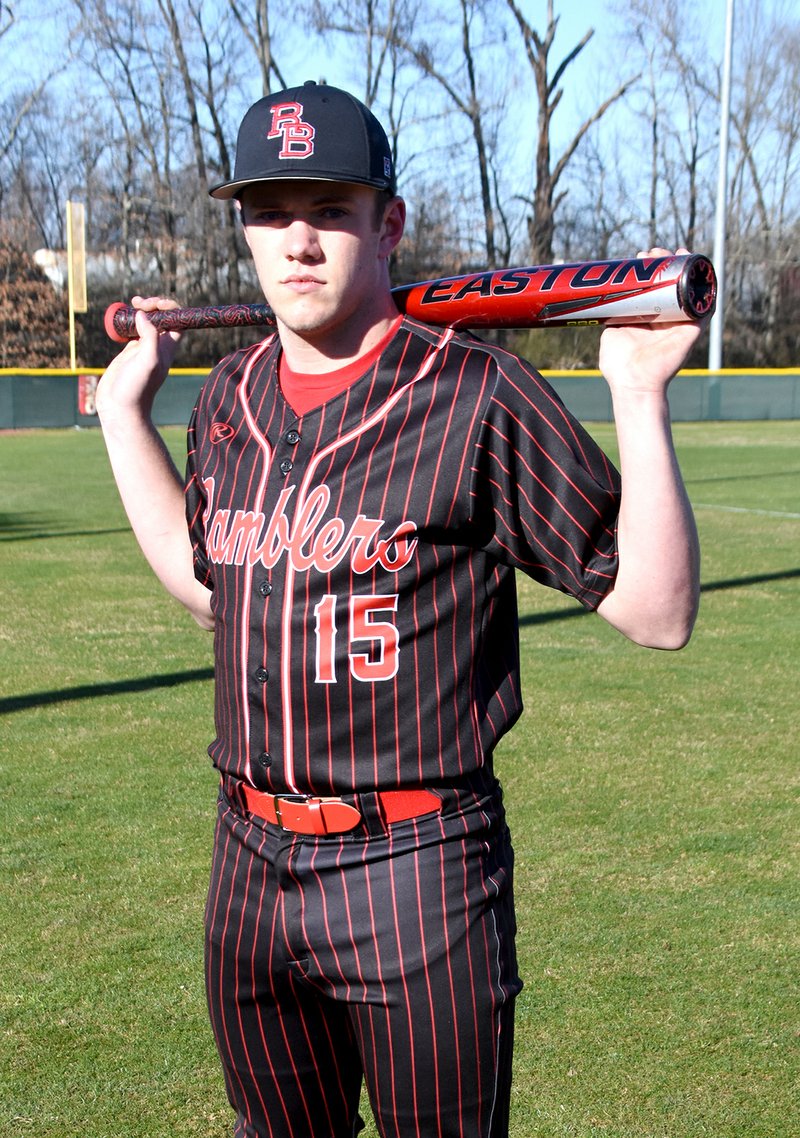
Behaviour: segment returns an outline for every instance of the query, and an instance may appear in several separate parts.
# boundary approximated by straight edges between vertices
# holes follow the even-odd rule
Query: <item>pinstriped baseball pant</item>
[[[245,818],[221,795],[206,921],[206,980],[211,1020],[231,1104],[237,1113],[234,1138],[352,1138],[363,1127],[357,1108],[363,1079],[381,1138],[503,1138],[508,1130],[514,999],[521,987],[516,968],[511,849],[498,787],[488,792],[446,791],[443,813],[385,826],[365,795],[360,798],[366,826],[344,836],[302,837]]]

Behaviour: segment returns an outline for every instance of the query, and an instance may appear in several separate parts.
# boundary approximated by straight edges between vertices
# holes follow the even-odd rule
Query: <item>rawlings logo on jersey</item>
[[[208,503],[204,516],[207,553],[212,563],[233,565],[260,564],[271,570],[285,555],[294,571],[304,572],[313,568],[321,572],[331,572],[349,556],[353,573],[364,574],[379,566],[388,572],[397,572],[411,562],[418,541],[410,536],[417,528],[412,521],[404,521],[385,537],[379,537],[386,521],[359,514],[349,526],[339,517],[325,518],[331,495],[328,486],[318,486],[297,500],[293,521],[286,514],[296,489],[295,485],[287,487],[282,491],[269,519],[261,512],[220,509],[214,510],[215,481],[211,478],[202,480]]]
[[[230,423],[214,422],[211,426],[209,433],[209,439],[212,444],[217,444],[232,438],[235,433],[235,429]]]
[[[302,104],[294,102],[277,104],[271,108],[272,114],[271,128],[267,135],[268,139],[282,138],[283,142],[278,156],[282,159],[305,159],[314,154],[315,128],[302,120],[303,108]]]

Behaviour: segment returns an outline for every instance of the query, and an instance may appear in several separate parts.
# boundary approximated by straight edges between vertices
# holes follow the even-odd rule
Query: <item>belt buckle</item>
[[[294,794],[279,794],[274,796],[274,803],[277,823],[281,828],[287,829],[282,822],[281,801],[298,804],[309,803],[315,796],[307,794],[298,793]]]

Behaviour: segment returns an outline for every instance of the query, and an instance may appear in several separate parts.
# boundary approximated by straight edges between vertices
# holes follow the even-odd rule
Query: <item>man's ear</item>
[[[242,229],[248,248],[251,248],[245,214],[244,208],[240,199],[237,196],[234,200],[235,208],[239,215],[239,219],[241,223]]]
[[[380,242],[379,249],[381,257],[388,259],[403,236],[406,218],[406,205],[404,200],[398,196],[389,201],[385,209],[380,234]]]

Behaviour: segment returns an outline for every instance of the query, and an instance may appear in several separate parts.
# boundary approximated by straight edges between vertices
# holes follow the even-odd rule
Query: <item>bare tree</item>
[[[275,59],[273,52],[273,40],[269,0],[254,0],[253,9],[248,12],[244,5],[237,0],[228,0],[230,10],[253,51],[258,62],[261,79],[261,87],[262,95],[268,95],[272,89],[272,77],[276,78],[282,88],[289,85],[285,79]]]
[[[682,104],[682,123],[670,132],[675,151],[679,158],[681,177],[675,177],[675,165],[665,161],[665,175],[669,191],[672,216],[676,219],[675,245],[696,249],[701,224],[710,220],[710,209],[702,216],[701,197],[705,195],[710,202],[709,183],[701,179],[702,167],[707,156],[716,156],[716,147],[708,129],[708,109],[701,90],[698,72],[697,61],[688,56],[676,39],[676,29],[681,26],[677,18],[664,32],[677,72],[676,78]]]
[[[0,74],[4,78],[0,89],[0,219],[3,215],[12,181],[19,192],[19,173],[25,164],[23,156],[31,131],[24,137],[25,129],[37,115],[40,120],[34,130],[41,126],[41,115],[45,93],[52,80],[64,67],[65,60],[61,59],[45,67],[42,74],[34,78],[18,65],[20,45],[26,35],[26,29],[34,15],[33,9],[18,1],[13,4],[3,0],[0,4]],[[52,116],[52,106],[45,112]],[[28,170],[29,180],[34,171]]]
[[[356,64],[354,74],[360,76],[355,89],[365,104],[372,109],[379,104],[392,148],[395,167],[402,174],[404,162],[398,148],[409,85],[402,80],[403,58],[401,44],[412,37],[417,15],[417,4],[410,0],[313,0],[310,6],[310,20],[314,31],[328,43],[332,35],[356,45]]]
[[[29,91],[20,99],[6,105],[4,109],[11,110],[0,136],[0,161],[6,158],[16,143],[20,129],[27,116],[33,111],[40,99],[47,85],[47,80],[43,80],[36,87]]]
[[[621,99],[633,84],[639,80],[639,74],[623,82],[579,127],[557,160],[553,162],[551,152],[551,122],[563,96],[562,81],[566,71],[587,45],[594,34],[591,28],[564,57],[550,75],[550,58],[559,20],[554,14],[553,0],[548,0],[546,29],[542,36],[530,24],[515,0],[506,0],[522,35],[526,56],[533,74],[537,100],[537,131],[536,135],[535,184],[533,196],[522,198],[532,209],[528,224],[531,255],[535,263],[545,263],[552,260],[557,211],[568,191],[557,192],[557,187],[581,142],[591,128],[617,100]]]
[[[207,28],[201,0],[190,0],[189,7],[196,28],[199,47],[197,62],[193,72],[194,82],[207,119],[207,145],[209,153],[204,175],[212,182],[228,180],[233,176],[233,157],[222,109],[225,97],[231,90],[232,80],[228,70],[226,36],[217,28]],[[237,302],[242,299],[241,264],[245,251],[233,202],[212,204],[203,196],[204,217],[218,253],[206,265],[205,295],[211,303],[224,301]]]
[[[732,92],[729,190],[726,230],[726,358],[733,362],[747,362],[758,365],[789,366],[795,363],[800,346],[800,320],[797,315],[800,284],[797,238],[800,227],[800,23],[790,6],[776,4],[769,13],[755,0],[737,4],[733,68],[736,79]],[[718,86],[701,83],[701,90],[709,100],[718,100]],[[762,47],[771,44],[769,53]]]
[[[242,31],[243,8],[234,16],[230,6],[208,5],[199,0],[151,0],[145,19],[140,2],[134,6],[130,0],[73,0],[81,18],[79,48],[84,65],[92,71],[103,105],[113,109],[115,129],[107,141],[106,171],[120,218],[122,251],[128,280],[133,280],[137,244],[144,236],[156,259],[157,275],[151,285],[189,300],[239,298],[241,283],[239,266],[244,253],[233,210],[208,199],[205,190],[210,183],[230,176],[233,162],[230,146],[233,130],[225,106],[233,93],[240,106],[244,100],[235,78],[242,73],[242,38],[247,52],[249,41]],[[267,6],[258,4],[262,19]]]
[[[731,204],[735,212],[728,225],[735,233],[731,251],[732,287],[730,299],[734,324],[749,331],[745,351],[769,362],[791,363],[796,359],[799,322],[796,315],[789,321],[794,330],[794,354],[779,352],[779,341],[785,338],[783,294],[794,285],[796,299],[798,257],[796,239],[800,217],[800,27],[778,17],[770,21],[758,5],[749,4],[740,11],[747,31],[738,36],[737,72],[744,78],[735,91],[731,114],[737,149],[731,180]],[[765,41],[774,45],[768,64],[760,47]]]
[[[498,218],[502,219],[492,161],[497,129],[488,121],[497,111],[497,102],[489,98],[480,74],[480,63],[486,58],[488,25],[483,15],[493,6],[485,0],[453,0],[452,11],[442,6],[422,11],[416,4],[395,0],[343,0],[334,4],[315,3],[316,24],[320,31],[332,31],[360,37],[364,47],[365,100],[370,106],[381,89],[388,95],[389,118],[396,146],[400,121],[395,112],[404,108],[406,99],[398,99],[398,81],[404,65],[412,64],[415,76],[430,80],[444,97],[444,112],[431,111],[430,100],[420,96],[418,109],[431,121],[444,122],[453,111],[465,124],[477,174],[484,250],[480,260],[492,267],[508,254],[506,246],[498,250]],[[407,93],[412,93],[419,79],[407,85]]]
[[[596,135],[589,135],[576,153],[570,168],[570,193],[560,207],[557,234],[559,255],[568,261],[584,259],[609,259],[626,255],[638,247],[637,218],[625,179],[626,147],[612,136],[601,141]]]
[[[486,266],[493,269],[498,263],[495,220],[496,200],[492,186],[489,145],[487,140],[486,107],[479,84],[473,30],[474,21],[480,5],[471,0],[459,0],[459,26],[461,55],[459,72],[448,71],[437,61],[429,44],[401,41],[400,45],[414,60],[423,74],[434,80],[444,91],[453,105],[469,125],[476,161],[484,228]]]
[[[643,144],[648,147],[649,161],[647,166],[648,202],[645,224],[648,245],[668,243],[694,248],[706,235],[703,227],[709,223],[714,165],[716,150],[717,96],[710,102],[703,91],[711,82],[709,58],[696,12],[682,0],[666,0],[655,9],[647,0],[632,0],[618,7],[623,41],[645,58],[646,83],[638,89],[642,105],[630,100],[630,110],[643,121]]]

